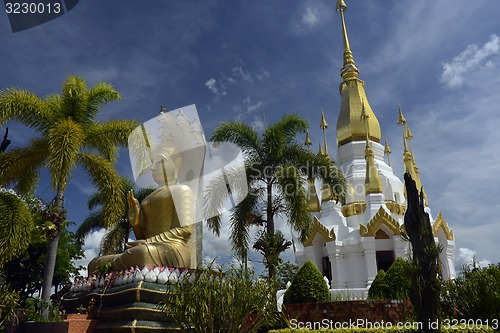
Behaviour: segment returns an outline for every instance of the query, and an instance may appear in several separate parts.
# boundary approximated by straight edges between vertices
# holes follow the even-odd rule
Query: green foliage
[[[2,269],[6,277],[6,281],[10,284],[12,288],[20,293],[22,300],[30,297],[42,288],[44,263],[46,255],[47,245],[48,239],[35,228],[30,236],[30,244],[27,250],[21,255],[7,262]],[[74,266],[74,261],[83,258],[83,252],[79,246],[75,242],[74,234],[63,228],[60,235],[59,246],[57,252],[56,264],[52,286],[59,288],[71,282],[71,276],[79,275],[79,267]],[[37,226],[43,223],[42,219],[37,218]]]
[[[19,255],[29,246],[31,235],[34,225],[30,209],[29,207],[21,198],[14,194],[7,191],[0,191],[0,267],[6,262]]]
[[[311,229],[311,217],[305,183],[308,178],[320,178],[333,189],[340,200],[345,193],[345,180],[341,172],[335,168],[332,161],[326,157],[310,153],[303,145],[296,142],[296,136],[307,131],[308,123],[297,115],[285,115],[274,124],[265,128],[264,132],[260,135],[253,128],[242,122],[226,122],[217,127],[209,140],[215,142],[230,142],[240,147],[244,153],[248,188],[248,194],[233,210],[231,217],[231,233],[230,238],[233,250],[239,259],[246,260],[250,240],[248,228],[257,225],[266,227],[266,233],[270,235],[274,233],[276,216],[281,214],[293,229],[298,232],[302,242],[308,237]],[[208,186],[207,194],[204,199],[204,210],[217,212],[227,198],[227,189],[218,185],[224,183],[224,179],[217,179]],[[208,227],[219,235],[221,220],[219,215],[208,220]],[[277,261],[266,259],[270,277],[274,277]]]
[[[268,321],[271,315],[269,309],[273,308],[272,297],[274,289],[265,281],[257,278],[253,272],[241,268],[231,267],[226,270],[209,265],[207,269],[197,269],[187,274],[183,274],[183,278],[175,285],[172,291],[168,293],[164,302],[163,310],[185,331],[203,333],[230,332],[255,332]]]
[[[112,264],[111,262],[108,262],[104,263],[98,264],[94,272],[97,276],[105,275],[110,272],[112,271]]]
[[[15,308],[19,307],[20,299],[18,292],[14,291],[9,285],[5,283],[4,277],[0,274],[0,332],[2,332],[4,327],[8,324],[13,317],[15,317]]]
[[[22,194],[32,193],[36,187],[41,169],[47,168],[55,195],[54,204],[55,210],[51,216],[55,218],[62,210],[65,190],[73,175],[76,167],[82,168],[88,175],[93,183],[103,194],[104,207],[103,214],[103,222],[106,227],[113,225],[121,218],[125,209],[125,200],[121,188],[120,178],[114,168],[119,146],[126,146],[128,134],[136,127],[136,122],[123,120],[102,122],[96,120],[96,116],[102,106],[109,101],[120,100],[120,96],[109,84],[98,83],[89,89],[83,77],[69,76],[62,86],[62,94],[54,94],[41,98],[26,90],[11,88],[0,91],[0,125],[11,120],[16,120],[35,130],[38,136],[25,147],[13,149],[0,155],[0,186],[11,185]],[[50,287],[56,261],[58,240],[60,226],[54,219],[47,219],[44,225],[51,238],[48,244],[46,261],[44,265],[44,285],[42,296],[47,302],[50,297]]]
[[[387,274],[382,270],[379,271],[369,290],[368,297],[370,299],[378,299],[401,300],[408,299],[411,286],[411,281],[407,272],[407,267],[408,263],[402,258],[397,258],[387,271]]]
[[[385,280],[386,272],[382,269],[378,271],[378,272],[369,289],[368,294],[368,299],[376,300],[377,299],[387,299],[386,295],[388,294],[388,286]]]
[[[453,280],[446,281],[442,295],[442,303],[444,314],[450,317],[456,318],[489,320],[500,319],[500,267],[491,265],[485,268],[480,267],[474,262],[463,267],[458,277]]]
[[[275,231],[270,233],[266,232],[261,232],[258,237],[253,247],[254,249],[259,251],[263,256],[264,259],[263,262],[266,268],[275,267],[279,265],[282,261],[280,254],[286,250],[292,245],[291,241],[286,240],[282,232],[280,231]]]
[[[329,301],[330,299],[329,291],[323,278],[319,270],[311,260],[307,260],[304,264],[298,271],[294,277],[290,286],[285,293],[284,298],[284,304],[297,303],[307,303]]]
[[[48,322],[53,322],[62,321],[62,313],[58,306],[54,305],[50,302],[46,302],[40,298],[27,298],[26,301],[25,311],[25,315],[24,319],[27,321]],[[48,317],[43,319],[42,311],[48,308]]]
[[[292,281],[294,277],[298,270],[298,266],[287,261],[288,262],[281,262],[277,267],[277,288],[278,290],[282,289],[285,289],[287,283]]]

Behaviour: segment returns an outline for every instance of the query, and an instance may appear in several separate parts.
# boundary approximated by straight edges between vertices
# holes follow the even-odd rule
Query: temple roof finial
[[[336,6],[337,11],[340,13],[341,18],[343,47],[343,65],[340,74],[343,80],[339,87],[339,91],[341,95],[341,106],[337,124],[337,145],[340,147],[350,142],[365,140],[366,134],[364,123],[360,118],[361,112],[361,101],[364,101],[365,112],[369,115],[369,125],[370,133],[369,137],[371,141],[379,143],[381,138],[381,132],[379,123],[368,101],[365,90],[363,81],[359,79],[359,71],[355,64],[349,41],[345,22],[344,13],[346,10],[346,5],[344,0],[338,0]]]
[[[400,104],[398,107],[398,117],[397,124],[401,126],[402,128],[402,133],[404,144],[404,152],[408,152],[406,139],[405,132],[405,126],[407,121],[406,120],[402,112],[402,108]]]
[[[319,143],[319,148],[318,155],[323,156],[325,155],[322,148],[321,143]]]
[[[388,161],[388,165],[391,166],[390,159],[390,155],[392,152],[389,146],[388,141],[386,138],[385,143],[384,154],[387,155]]]
[[[369,121],[370,117],[365,109],[364,102],[362,99],[361,112],[361,119],[364,123],[366,136],[365,140],[366,140],[365,156],[366,164],[365,189],[365,194],[382,193],[382,185],[374,159],[374,154],[372,149],[370,145],[369,132]]]
[[[405,137],[408,143],[410,150],[410,154],[414,155],[413,154],[411,140],[413,137],[413,136],[407,123],[406,126],[406,132]]]
[[[326,132],[328,128],[328,125],[326,121],[323,108],[321,110],[321,120],[320,127],[323,131],[324,140],[325,154],[327,156],[329,156],[327,140],[326,136]]]
[[[311,152],[311,149],[310,148],[312,144],[312,141],[309,135],[308,129],[306,132],[306,136],[305,140],[304,145],[308,147],[309,152]]]
[[[350,47],[344,16],[344,13],[347,7],[343,0],[338,0],[336,7],[337,11],[341,14],[342,28],[344,49],[344,62],[343,67],[341,71],[341,76],[344,80],[344,81],[356,79],[358,78],[359,71],[356,66],[354,60]]]

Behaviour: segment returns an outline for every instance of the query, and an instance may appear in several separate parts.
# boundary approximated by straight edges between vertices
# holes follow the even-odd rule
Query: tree
[[[298,270],[298,266],[287,261],[285,262],[281,262],[277,267],[277,288],[280,289],[285,289],[288,282],[292,283],[291,282]]]
[[[442,295],[443,302],[443,309],[446,315],[452,318],[477,320],[480,319],[483,323],[488,322],[493,322],[500,318],[500,267],[492,265],[484,268],[480,267],[475,261],[464,266],[456,279],[446,281]]]
[[[38,230],[42,229],[40,228],[33,230],[31,237],[31,243],[26,251],[21,255],[11,260],[5,264],[2,270],[5,276],[5,281],[9,283],[13,289],[19,292],[22,300],[31,297],[35,294],[39,294],[42,288],[43,282],[43,269],[46,256],[46,252],[48,239]],[[74,266],[74,261],[83,258],[83,252],[75,240],[75,235],[67,230],[61,229],[56,262],[52,286],[53,286],[56,293],[63,287],[70,284],[72,276],[78,276],[80,267]],[[41,223],[37,225],[41,227]]]
[[[128,206],[119,221],[111,226],[107,231],[101,243],[100,250],[100,255],[105,255],[121,253],[125,250],[125,245],[128,241],[131,230],[128,218]],[[89,215],[79,227],[76,232],[76,237],[79,243],[83,243],[86,236],[90,234],[91,232],[105,228],[103,216],[104,215],[103,206],[104,201],[102,192],[94,192],[88,200],[88,207],[91,211],[97,208],[99,208],[89,214]],[[126,178],[122,178],[122,192],[126,194],[130,191],[134,189],[134,183]],[[155,189],[141,189],[135,196],[138,200],[140,202],[151,193]]]
[[[34,225],[30,209],[26,202],[13,191],[10,191],[0,188],[0,269],[3,269],[6,262],[25,251],[29,244],[30,238],[30,234],[34,228]],[[11,285],[6,280],[3,272],[0,272],[0,331],[3,331],[5,327],[15,315],[15,308],[19,306],[20,298],[19,292],[13,289]]]
[[[404,177],[407,196],[407,210],[404,217],[404,225],[407,236],[411,244],[413,257],[411,263],[407,264],[408,269],[408,273],[411,277],[410,299],[414,308],[416,320],[422,323],[432,323],[438,321],[440,317],[440,297],[441,281],[439,269],[439,255],[442,249],[440,245],[435,243],[429,216],[424,210],[424,205],[423,190],[418,191],[415,182],[409,174],[405,172]],[[434,328],[429,325],[424,325],[423,332],[439,332],[440,328]]]
[[[331,300],[328,288],[324,279],[321,273],[316,266],[311,260],[307,260],[294,277],[290,286],[285,293],[284,298],[284,304],[302,303],[323,302]]]
[[[292,244],[292,242],[285,239],[283,233],[280,231],[274,231],[274,233],[270,234],[266,232],[261,232],[259,236],[253,246],[254,249],[259,251],[263,255],[264,259],[264,264],[266,268],[277,267],[282,261],[280,257],[280,254],[289,248]]]
[[[221,124],[213,133],[210,140],[216,143],[221,142],[229,142],[235,144],[241,148],[245,156],[245,163],[247,182],[249,186],[247,195],[234,209],[230,217],[231,225],[231,233],[230,238],[234,252],[245,262],[249,245],[249,228],[253,225],[265,226],[265,234],[274,236],[275,226],[275,218],[279,215],[286,217],[288,224],[299,233],[300,240],[304,241],[310,233],[312,221],[309,209],[306,187],[308,178],[319,177],[323,179],[325,183],[330,185],[339,199],[344,196],[345,180],[340,171],[335,168],[332,161],[326,156],[312,154],[303,146],[295,141],[297,135],[306,131],[308,125],[304,119],[296,115],[285,115],[275,124],[266,128],[261,136],[252,128],[243,122],[229,122]],[[205,196],[204,204],[207,209],[214,207],[221,207],[225,199],[224,193],[212,193],[209,184],[209,195]],[[218,235],[220,231],[221,216],[217,216],[208,220],[209,227]],[[275,277],[275,263],[268,262],[269,278]]]
[[[57,253],[60,232],[65,220],[63,204],[65,191],[77,166],[82,167],[95,185],[103,193],[104,203],[104,225],[110,226],[117,222],[123,214],[125,207],[120,179],[114,168],[119,146],[126,146],[128,135],[136,125],[135,121],[125,120],[116,120],[104,122],[95,121],[101,107],[108,102],[121,99],[120,94],[107,83],[97,83],[89,89],[83,77],[69,76],[62,86],[62,93],[52,95],[42,98],[29,91],[16,88],[10,88],[0,91],[0,123],[12,120],[16,120],[36,130],[38,134],[26,147],[14,149],[0,155],[0,184],[4,186],[12,184],[20,194],[33,192],[36,186],[40,170],[44,167],[48,168],[52,188],[56,193],[46,217],[45,229],[49,238],[46,259],[44,266],[44,284],[42,290],[42,297],[45,302],[49,300]]]

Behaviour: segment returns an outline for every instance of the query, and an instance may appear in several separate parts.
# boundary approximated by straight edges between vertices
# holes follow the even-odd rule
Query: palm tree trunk
[[[274,233],[275,225],[274,227],[273,212],[273,200],[272,183],[269,181],[267,185],[267,225],[266,223],[267,229],[267,233],[270,234]]]
[[[59,225],[56,225],[57,229],[55,237],[49,238],[47,249],[47,253],[44,264],[43,279],[42,296],[42,300],[48,303],[50,300],[52,283],[54,274],[57,255],[58,245],[59,240],[60,236]],[[62,212],[64,199],[64,191],[58,191],[55,202],[56,211],[60,213]],[[42,310],[42,319],[48,319],[48,307],[43,309]]]
[[[274,218],[273,205],[273,201],[272,182],[270,181],[267,185],[267,234],[269,235],[273,235],[275,231]],[[268,271],[269,279],[271,282],[274,278],[276,274],[276,269],[274,263],[268,261]]]

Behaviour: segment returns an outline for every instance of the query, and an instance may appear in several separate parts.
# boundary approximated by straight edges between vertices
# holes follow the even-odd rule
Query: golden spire
[[[343,67],[341,71],[341,77],[345,80],[350,80],[358,78],[359,71],[356,66],[354,60],[353,56],[351,51],[346,28],[344,16],[344,12],[347,6],[343,0],[337,0],[336,10],[340,13],[341,17],[342,28],[344,51],[344,58]]]
[[[398,117],[397,124],[401,126],[402,126],[402,133],[404,144],[404,152],[408,152],[407,147],[405,133],[405,128],[406,120],[402,112],[402,108],[400,104],[398,107]]]
[[[311,149],[312,141],[309,135],[308,130],[306,132],[306,136],[305,140],[304,145],[308,147],[308,151],[311,152]]]
[[[365,194],[382,193],[382,184],[378,172],[377,168],[375,167],[374,154],[371,148],[369,140],[369,120],[370,116],[368,114],[365,110],[364,106],[364,102],[362,100],[362,107],[361,118],[365,125],[366,139],[365,137],[366,142],[365,155],[366,165],[365,188]]]
[[[412,151],[411,140],[413,137],[406,120],[403,115],[401,105],[397,108],[399,112],[397,124],[402,126],[402,131],[404,143],[404,151],[403,155],[405,170],[405,172],[409,173],[416,184],[417,189],[422,192],[425,206],[428,206],[428,200],[420,178],[418,167],[416,164]],[[410,145],[410,151],[408,151],[408,146],[406,145]]]
[[[320,142],[319,144],[319,150],[318,154],[321,156],[324,156],[324,153]]]
[[[321,110],[321,118],[320,129],[324,130],[323,131],[324,140],[325,154],[327,156],[329,156],[328,147],[327,143],[326,132],[328,128],[328,125],[326,121],[323,108]]]
[[[387,155],[388,161],[388,165],[391,166],[390,159],[390,155],[392,152],[389,146],[387,138],[385,141],[385,145],[384,154]]]
[[[341,17],[343,44],[344,44],[343,65],[341,72],[341,76],[343,80],[339,88],[341,96],[341,106],[339,116],[337,123],[337,141],[338,147],[353,141],[360,141],[365,139],[366,134],[363,122],[360,117],[361,113],[361,101],[364,100],[365,111],[369,116],[369,124],[370,132],[369,136],[370,140],[379,143],[381,136],[380,125],[367,100],[363,81],[358,79],[359,71],[355,64],[353,56],[351,51],[345,22],[344,13],[346,9],[345,1],[338,0],[336,6],[337,11],[339,12]]]
[[[413,137],[413,136],[409,128],[408,124],[406,124],[406,132],[405,137],[407,141],[410,148],[410,154],[414,155],[413,154],[412,149],[411,140]]]

